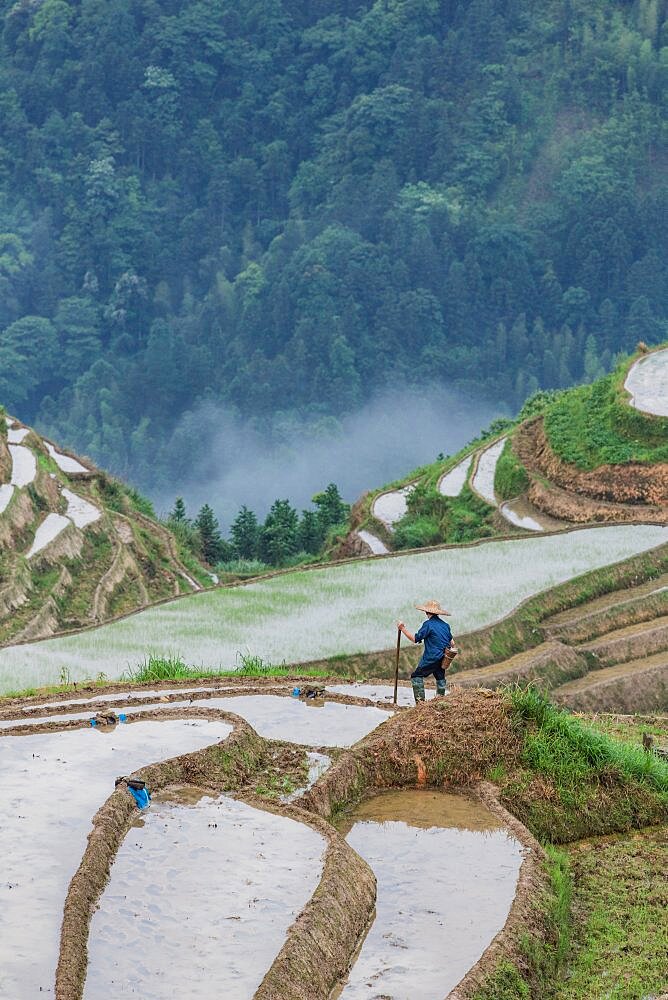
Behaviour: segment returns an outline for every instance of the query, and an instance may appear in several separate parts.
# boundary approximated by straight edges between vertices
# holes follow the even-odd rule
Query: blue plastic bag
[[[128,786],[128,790],[135,800],[139,809],[143,809],[149,806],[151,797],[147,788],[139,789],[135,789]]]

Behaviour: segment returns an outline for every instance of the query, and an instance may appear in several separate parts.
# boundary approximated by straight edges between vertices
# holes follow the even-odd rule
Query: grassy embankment
[[[216,680],[231,677],[237,678],[272,677],[280,678],[291,677],[323,677],[327,675],[325,670],[314,667],[296,667],[285,664],[275,665],[267,662],[258,656],[238,654],[238,669],[214,672],[189,665],[178,655],[155,656],[150,654],[136,666],[129,666],[124,674],[117,680],[111,680],[103,673],[79,683],[73,682],[66,671],[61,674],[62,683],[5,692],[0,696],[0,706],[4,699],[22,698],[80,692],[117,686],[122,689],[141,684],[156,684],[170,681],[197,680]]]
[[[552,844],[572,840],[574,835],[590,837],[598,830],[634,830],[649,823],[668,819],[668,763],[634,744],[616,740],[553,706],[533,691],[515,691],[510,695],[514,714],[523,731],[522,774],[501,781],[502,796],[546,844],[549,885],[542,902],[549,936],[538,946],[525,941],[525,956],[535,982],[543,981],[543,993],[527,992],[531,980],[510,962],[499,968],[487,991],[479,994],[475,1000],[504,1000],[532,996],[551,996],[565,1000],[591,1000],[596,997],[636,1000],[665,988],[666,951],[668,944],[665,910],[668,895],[664,877],[668,834],[665,829],[579,843],[566,852]],[[526,788],[542,778],[550,784],[535,801],[526,802]],[[519,809],[518,795],[525,800]]]
[[[629,405],[628,394],[624,388],[624,381],[633,362],[642,355],[637,354],[632,357],[623,359],[611,374],[591,384],[578,387],[560,393],[545,411],[545,431],[552,449],[559,458],[583,470],[592,470],[602,465],[630,462],[653,463],[668,462],[668,418],[645,414]]]
[[[516,497],[525,492],[529,485],[529,477],[525,469],[515,454],[512,447],[512,440],[510,436],[506,441],[502,452],[498,460],[495,471],[495,480],[494,485],[495,491],[500,500],[509,500]]]
[[[634,1000],[665,993],[668,983],[668,926],[665,919],[668,908],[668,888],[665,875],[668,852],[668,828],[664,826],[627,836],[597,839],[573,847],[568,854],[573,888],[571,947],[567,953],[564,973],[554,993],[555,1000],[591,1000],[594,996],[613,1000]]]

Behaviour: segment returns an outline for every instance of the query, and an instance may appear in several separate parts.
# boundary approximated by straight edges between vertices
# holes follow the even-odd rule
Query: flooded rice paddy
[[[372,512],[373,516],[391,530],[395,524],[407,513],[407,498],[415,488],[415,484],[410,484],[405,487],[379,495],[372,505]]]
[[[92,921],[89,939],[89,968],[84,995],[87,1000],[133,996],[148,1000],[171,1000],[175,995],[197,1000],[220,996],[230,1000],[250,1000],[283,944],[288,930],[315,890],[321,877],[326,840],[306,825],[226,797],[204,797],[194,805],[166,801],[155,803],[128,833],[112,867],[110,881]]]
[[[311,746],[348,747],[360,740],[388,718],[388,712],[376,708],[328,702],[318,699],[304,701],[297,698],[275,695],[252,694],[225,697],[195,698],[184,700],[142,703],[126,706],[116,705],[115,710],[128,716],[141,712],[160,711],[173,711],[185,708],[204,708],[221,710],[237,714],[249,722],[259,735],[267,738]],[[87,720],[91,718],[91,710],[12,719],[0,720],[0,730],[21,726]]]
[[[43,441],[46,447],[50,456],[56,463],[61,470],[68,474],[75,473],[89,473],[91,470],[70,456],[63,453],[58,450],[48,441]]]
[[[347,981],[337,995],[347,1000],[374,1000],[378,998],[440,1000],[463,979],[504,925],[514,898],[524,849],[485,807],[466,798],[437,792],[412,790],[384,793],[363,803],[348,819],[344,828],[350,846],[368,862],[377,877],[376,915]]]
[[[369,548],[374,555],[380,555],[387,554],[389,550],[385,543],[380,539],[367,530],[361,529],[356,533]]]
[[[94,814],[114,789],[114,779],[151,763],[204,748],[225,738],[232,729],[228,723],[198,719],[135,723],[105,731],[90,728],[57,733],[4,736],[0,739],[0,781],[3,791],[3,813],[0,823],[0,856],[3,860],[0,882],[0,996],[17,1000],[29,1000],[41,994],[52,994],[57,961],[62,912],[68,885],[82,858]]]
[[[553,537],[541,535],[383,559],[362,560],[347,564],[285,574],[239,587],[203,592],[149,609],[128,618],[75,635],[0,649],[0,691],[56,682],[64,668],[74,680],[105,672],[109,678],[118,677],[147,653],[181,655],[190,664],[214,670],[234,668],[238,651],[248,650],[272,663],[297,663],[345,653],[370,652],[389,648],[396,639],[395,621],[400,617],[409,623],[428,579],[430,591],[449,604],[456,635],[501,619],[527,597],[582,573],[623,559],[668,541],[668,528],[626,525],[565,532]]]
[[[637,409],[647,413],[662,416],[668,416],[668,348],[639,358],[631,368],[625,381],[625,387],[631,395],[631,405]]]
[[[451,470],[443,475],[438,484],[439,491],[442,495],[450,497],[455,497],[459,495],[468,478],[469,471],[472,461],[473,455],[467,456]]]
[[[64,529],[70,526],[71,522],[68,518],[63,515],[56,513],[49,513],[44,520],[38,527],[31,546],[27,553],[27,558],[30,558],[39,552],[52,542]]]
[[[476,492],[492,506],[497,506],[498,503],[494,488],[496,465],[505,445],[507,438],[502,438],[486,449],[479,455],[477,466],[472,479],[472,485]]]
[[[326,840],[305,823],[229,798],[186,787],[165,790],[137,817],[121,845],[90,927],[86,1000],[138,996],[145,1000],[170,1000],[175,995],[195,1000],[220,994],[231,1000],[250,1000],[283,945],[289,929],[317,888],[322,874]],[[361,805],[345,822],[344,832],[351,847],[370,863],[378,882],[376,916],[340,995],[347,998],[407,997],[440,1000],[472,967],[504,923],[513,900],[523,850],[486,808],[465,798],[424,790],[383,793]],[[102,729],[91,728],[0,737],[0,778],[8,803],[0,830],[0,848],[6,861],[0,886],[0,995],[22,1000],[53,992],[63,905],[69,883],[84,853],[93,815],[113,790],[115,777],[225,739],[232,727],[224,721],[164,719]],[[319,705],[274,695],[198,698],[203,690],[192,688],[193,699],[175,702],[137,700],[123,712],[178,709],[190,705],[226,709],[247,718],[260,733],[303,744],[347,746],[389,717],[382,709],[330,702]],[[327,753],[309,751],[306,786],[282,797],[283,803],[298,800],[332,765]],[[392,695],[390,685],[334,685],[335,690],[382,700]],[[90,711],[44,716],[49,721],[90,715]],[[98,697],[108,704],[129,692]],[[83,699],[74,699],[62,707],[80,709]],[[166,692],[143,691],[146,700]]]
[[[35,455],[30,449],[22,445],[10,445],[8,446],[12,461],[12,470],[10,484],[16,487],[21,488],[26,486],[33,482],[37,471],[37,464]]]
[[[502,503],[499,509],[503,517],[510,523],[523,529],[539,532],[545,530],[542,524],[537,520],[536,516],[523,512],[520,506],[513,501]]]

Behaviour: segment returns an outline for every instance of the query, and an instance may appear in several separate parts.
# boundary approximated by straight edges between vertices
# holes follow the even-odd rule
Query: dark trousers
[[[443,660],[441,661],[423,666],[418,666],[415,671],[411,674],[411,679],[416,678],[425,678],[433,674],[433,675],[437,681],[445,681],[445,671],[442,666]]]

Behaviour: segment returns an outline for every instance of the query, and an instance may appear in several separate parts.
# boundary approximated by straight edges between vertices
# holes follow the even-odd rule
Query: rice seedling
[[[524,599],[588,571],[622,560],[666,542],[668,530],[654,526],[614,526],[543,537],[493,541],[476,546],[466,546],[296,571],[235,587],[194,594],[109,624],[74,635],[0,650],[0,689],[54,684],[64,666],[74,681],[103,672],[115,679],[143,656],[169,657],[176,649],[191,669],[220,672],[238,668],[237,652],[250,653],[269,663],[301,663],[346,653],[370,652],[387,648],[394,642],[396,618],[412,621],[419,617],[412,606],[432,594],[447,603],[455,635],[482,627],[504,617]]]
[[[172,654],[158,656],[149,654],[137,667],[129,667],[121,678],[134,683],[157,682],[167,680],[186,678],[198,678],[208,673],[188,666],[180,656]]]

